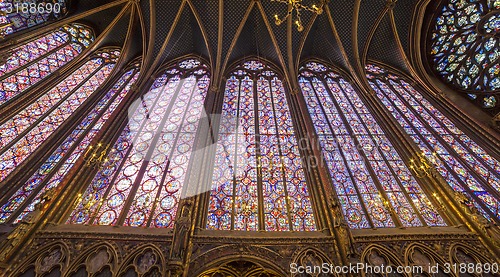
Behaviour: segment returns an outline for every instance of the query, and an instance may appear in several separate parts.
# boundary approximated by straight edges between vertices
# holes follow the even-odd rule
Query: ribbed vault
[[[77,21],[94,27],[99,37],[94,48],[102,46],[122,46],[126,53],[121,61],[122,66],[139,55],[144,58],[142,77],[148,76],[165,61],[187,54],[198,55],[209,61],[213,71],[214,86],[220,85],[220,76],[231,63],[247,56],[260,56],[281,66],[285,75],[292,76],[296,75],[300,62],[306,58],[313,57],[321,58],[346,70],[362,78],[364,64],[367,59],[375,59],[408,72],[406,58],[410,53],[410,44],[408,35],[418,9],[425,0],[401,0],[396,3],[392,0],[375,0],[371,1],[351,0],[331,0],[321,16],[304,12],[301,18],[305,27],[304,32],[298,32],[290,19],[279,26],[275,25],[272,18],[274,14],[283,15],[286,11],[286,5],[268,0],[176,0],[106,1],[79,1],[74,6],[72,13],[64,21],[68,22]],[[13,41],[18,36],[23,36],[23,31],[11,37]]]

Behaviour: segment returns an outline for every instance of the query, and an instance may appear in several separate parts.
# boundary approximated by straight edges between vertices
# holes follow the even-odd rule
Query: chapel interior
[[[0,2],[0,276],[96,276],[239,277],[322,276],[499,276],[500,250],[500,0],[38,0],[4,0]],[[372,266],[421,267],[423,272],[370,273],[309,272],[325,264],[343,266],[360,263]],[[455,272],[444,273],[449,265],[456,265]],[[460,266],[476,265],[460,272]]]

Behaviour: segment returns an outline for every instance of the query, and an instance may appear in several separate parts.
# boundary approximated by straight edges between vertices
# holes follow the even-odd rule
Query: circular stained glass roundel
[[[435,19],[435,25],[432,31],[430,55],[431,55],[433,67],[446,82],[460,89],[469,93],[485,92],[497,94],[500,90],[500,5],[500,1],[496,0],[448,0]],[[485,107],[491,107],[491,100]]]

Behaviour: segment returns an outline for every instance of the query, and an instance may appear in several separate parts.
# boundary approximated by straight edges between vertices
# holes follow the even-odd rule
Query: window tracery
[[[406,227],[429,226],[443,226],[445,223],[390,142],[353,87],[343,78],[322,64],[315,62],[309,62],[302,67],[299,77],[299,83],[319,140],[321,149],[329,170],[331,178],[348,224],[351,228],[392,227],[399,225]]]
[[[212,189],[209,203],[207,228],[221,230],[312,231],[316,228],[304,171],[285,90],[283,83],[274,71],[262,62],[252,60],[243,63],[232,72],[226,82],[216,154],[215,166],[212,178]],[[264,227],[259,222],[259,216],[263,216]]]

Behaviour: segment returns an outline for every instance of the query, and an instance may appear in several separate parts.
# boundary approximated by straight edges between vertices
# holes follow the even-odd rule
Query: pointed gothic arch
[[[190,161],[199,121],[210,82],[210,73],[208,68],[199,58],[187,57],[158,70],[156,77],[148,92],[140,97],[129,109],[129,121],[112,147],[107,160],[96,174],[81,198],[77,200],[78,204],[68,220],[68,223],[79,224],[145,226],[171,228],[177,215],[177,209],[183,187],[187,180]]]
[[[276,231],[312,231],[316,229],[314,217],[306,175],[298,145],[298,138],[295,133],[289,105],[290,99],[284,85],[285,79],[281,79],[274,67],[261,59],[243,59],[229,70],[222,105],[221,120],[218,136],[215,165],[212,177],[212,187],[210,195],[207,228],[217,230],[236,230],[255,231],[259,230]]]

